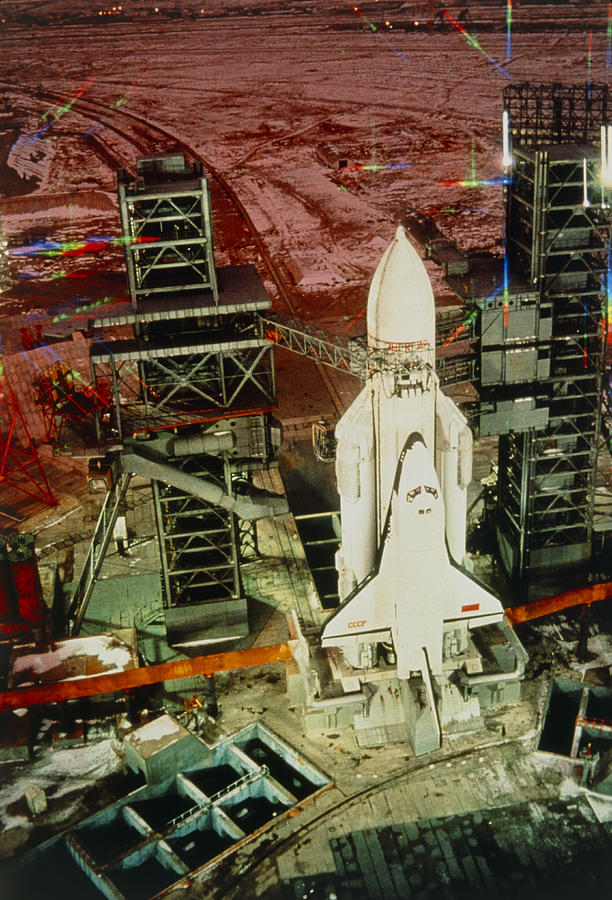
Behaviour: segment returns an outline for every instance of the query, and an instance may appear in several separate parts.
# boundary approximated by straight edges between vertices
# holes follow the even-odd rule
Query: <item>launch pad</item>
[[[295,655],[299,666],[303,658],[308,660],[308,668],[300,672],[300,678],[288,679],[289,698],[292,705],[304,705],[306,730],[310,734],[348,730],[353,732],[357,747],[366,748],[406,742],[417,757],[439,748],[443,735],[482,729],[482,711],[517,703],[521,696],[521,681],[528,655],[510,626],[503,622],[499,627],[489,626],[460,656],[453,659],[448,673],[427,682],[419,672],[408,678],[398,678],[396,666],[381,657],[375,666],[358,670],[348,665],[340,653],[330,650],[326,655],[318,651],[301,636],[302,650]],[[458,666],[464,667],[458,676],[452,677]]]

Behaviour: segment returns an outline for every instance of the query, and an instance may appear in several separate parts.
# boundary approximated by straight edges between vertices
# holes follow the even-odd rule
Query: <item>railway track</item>
[[[275,287],[282,302],[286,307],[291,317],[297,320],[296,301],[283,266],[273,258],[256,228],[248,211],[227,180],[209,161],[203,157],[189,144],[161,126],[149,122],[144,117],[130,111],[119,109],[109,111],[109,107],[103,103],[79,96],[73,103],[71,111],[77,113],[93,126],[88,137],[95,152],[113,169],[128,167],[127,161],[121,158],[112,140],[105,140],[104,133],[109,133],[136,149],[138,156],[147,156],[165,152],[179,152],[192,161],[201,162],[210,179],[211,189],[216,201],[213,206],[221,218],[236,211],[251,243],[254,244],[266,274]],[[338,416],[344,412],[344,405],[331,375],[321,363],[314,364]],[[66,99],[59,91],[38,90],[31,93],[39,100],[52,103]]]

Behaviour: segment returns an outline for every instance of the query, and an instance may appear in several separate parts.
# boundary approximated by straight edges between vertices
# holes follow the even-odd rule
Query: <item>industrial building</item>
[[[508,267],[513,275],[523,276],[533,290],[536,339],[529,350],[533,353],[534,416],[544,416],[545,421],[528,421],[519,438],[517,428],[500,439],[500,511],[499,540],[507,571],[524,579],[553,567],[566,567],[589,561],[594,545],[593,517],[597,451],[602,435],[603,387],[606,374],[607,314],[610,292],[610,235],[611,217],[607,177],[609,134],[609,99],[607,85],[533,87],[524,85],[505,89],[504,106],[510,122],[513,162],[506,198]],[[532,323],[514,338],[524,341],[534,329]],[[508,310],[508,330],[515,316],[526,315]],[[517,348],[506,346],[506,359]]]
[[[67,880],[69,895],[115,899],[153,896],[176,883],[189,885],[196,872],[202,874],[209,862],[271,826],[277,818],[330,786],[327,778],[302,759],[258,722],[212,748],[169,716],[163,716],[131,732],[125,740],[126,764],[144,774],[146,784],[83,823],[78,828],[40,847],[29,861],[37,865],[27,873],[22,868],[7,877],[9,889],[20,896],[27,891],[32,896],[40,896],[40,866],[48,873],[44,891],[62,893]]]

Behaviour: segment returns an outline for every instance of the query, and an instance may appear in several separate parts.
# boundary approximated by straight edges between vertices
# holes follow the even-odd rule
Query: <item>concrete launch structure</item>
[[[371,373],[360,393],[336,426],[338,491],[341,499],[341,544],[336,557],[340,604],[323,625],[321,645],[328,650],[331,665],[346,694],[369,683],[366,719],[376,704],[372,704],[372,682],[397,678],[400,687],[392,687],[388,694],[400,701],[393,715],[395,725],[403,725],[416,753],[429,751],[439,745],[444,722],[464,720],[478,715],[481,705],[518,699],[518,682],[524,668],[525,652],[505,621],[501,601],[468,575],[469,561],[465,559],[466,491],[471,478],[472,436],[467,421],[451,399],[443,394],[435,373],[435,304],[428,273],[401,226],[376,269],[367,299],[368,352],[372,355]],[[386,740],[404,734],[402,727],[386,730]],[[311,711],[318,705],[314,696]]]

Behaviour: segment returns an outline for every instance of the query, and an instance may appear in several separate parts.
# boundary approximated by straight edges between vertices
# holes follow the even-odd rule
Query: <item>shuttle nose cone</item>
[[[416,251],[407,238],[403,226],[398,226],[394,239],[385,252],[377,267],[370,288],[367,307],[368,347],[390,350],[404,354],[418,350],[433,349],[435,345],[435,305],[430,281],[422,261]]]

